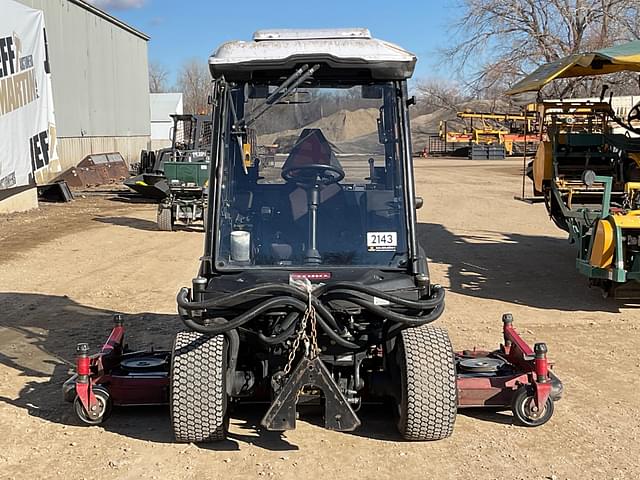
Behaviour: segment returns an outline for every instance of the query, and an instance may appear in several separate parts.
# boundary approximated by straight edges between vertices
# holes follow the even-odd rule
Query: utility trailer
[[[284,431],[295,428],[299,408],[312,404],[322,408],[325,428],[351,432],[360,426],[359,408],[368,401],[385,401],[403,439],[418,441],[444,439],[452,434],[458,407],[512,408],[519,422],[532,427],[547,422],[561,393],[561,384],[550,372],[544,343],[530,348],[514,330],[510,314],[503,318],[504,345],[492,353],[473,350],[455,354],[446,330],[432,325],[444,312],[444,289],[431,281],[425,252],[416,239],[416,210],[423,202],[415,193],[408,108],[413,102],[407,93],[407,81],[413,72],[417,57],[397,46],[372,38],[368,30],[272,30],[256,32],[252,41],[224,43],[208,61],[212,75],[212,150],[204,253],[196,278],[177,295],[178,311],[186,329],[177,333],[172,351],[135,352],[125,348],[123,319],[116,317],[116,326],[99,354],[90,356],[85,343],[78,346],[77,375],[65,384],[65,397],[74,403],[79,418],[89,424],[102,423],[112,406],[168,402],[176,440],[184,443],[225,440],[232,408],[242,402],[265,403],[261,425],[265,430]],[[330,114],[332,98],[358,99],[362,108],[377,108],[377,142],[354,148],[320,127],[323,116]],[[297,140],[287,148],[284,162],[276,168],[257,158],[261,142],[268,142],[274,128],[297,131]]]

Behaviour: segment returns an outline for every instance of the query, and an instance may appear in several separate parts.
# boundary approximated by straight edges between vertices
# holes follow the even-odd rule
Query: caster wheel
[[[110,415],[112,407],[112,403],[108,393],[103,387],[94,387],[93,391],[97,401],[97,406],[95,411],[87,412],[80,399],[77,396],[74,401],[74,409],[77,416],[84,423],[90,425],[98,425],[105,421]]]
[[[540,409],[536,409],[533,395],[530,389],[522,387],[517,391],[512,403],[512,411],[518,423],[524,426],[531,427],[541,426],[550,420],[554,411],[554,401],[549,397],[545,403]]]

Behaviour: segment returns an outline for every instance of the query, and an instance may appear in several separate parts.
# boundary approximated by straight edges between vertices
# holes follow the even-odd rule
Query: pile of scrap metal
[[[124,181],[124,184],[144,197],[161,200],[170,195],[170,187],[165,174],[165,167],[167,163],[181,163],[186,162],[202,164],[209,164],[210,160],[211,132],[211,118],[207,115],[183,114],[170,115],[173,121],[171,146],[154,152],[143,150],[140,157],[140,162],[132,166],[134,175]],[[180,182],[179,178],[174,178],[175,182]]]
[[[578,271],[588,277],[591,285],[602,287],[605,296],[636,300],[640,295],[640,181],[640,102],[629,110],[625,118],[620,118],[611,104],[611,96],[607,102],[604,97],[605,87],[599,101],[546,101],[539,104],[538,111],[543,126],[542,139],[535,157],[529,169],[535,192],[543,197],[550,216],[558,227],[568,232],[570,241],[576,245],[577,255],[576,264]],[[513,87],[508,93],[512,95],[525,95],[529,92],[539,92],[542,87],[556,78],[582,77],[624,71],[640,71],[640,40],[631,43],[586,54],[573,55],[541,67]]]
[[[535,151],[538,139],[536,117],[535,111],[528,109],[521,113],[486,113],[467,111],[457,112],[457,117],[465,121],[465,125],[461,132],[451,127],[450,122],[446,121],[441,121],[438,135],[440,147],[444,141],[445,153],[449,151],[457,152],[466,151],[470,159],[503,159],[508,156],[517,155],[524,155]],[[436,153],[431,147],[429,153]]]
[[[102,185],[116,184],[119,183],[128,176],[128,168],[121,154],[117,152],[108,153],[92,154],[85,157],[77,166],[69,168],[55,179],[53,183],[63,181],[72,188],[84,188]]]

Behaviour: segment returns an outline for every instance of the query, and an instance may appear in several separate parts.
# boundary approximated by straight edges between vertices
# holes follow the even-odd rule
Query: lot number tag
[[[368,251],[395,251],[397,246],[397,232],[367,232],[367,245]]]

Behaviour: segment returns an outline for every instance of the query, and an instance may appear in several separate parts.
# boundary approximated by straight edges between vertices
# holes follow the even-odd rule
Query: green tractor
[[[168,195],[159,203],[157,215],[157,224],[160,231],[173,231],[177,222],[187,226],[199,221],[203,221],[206,230],[206,212],[210,161],[198,162],[178,162],[173,161],[164,163],[164,172],[169,190]]]
[[[164,170],[167,163],[201,163],[210,161],[211,135],[211,115],[179,114],[171,115],[173,123],[171,138],[171,146],[157,151],[142,150],[139,163],[134,165],[135,175],[125,180],[123,184],[146,198],[162,200],[171,194],[167,177]],[[191,175],[186,175],[187,183],[191,182]],[[175,176],[174,180],[183,180]]]

